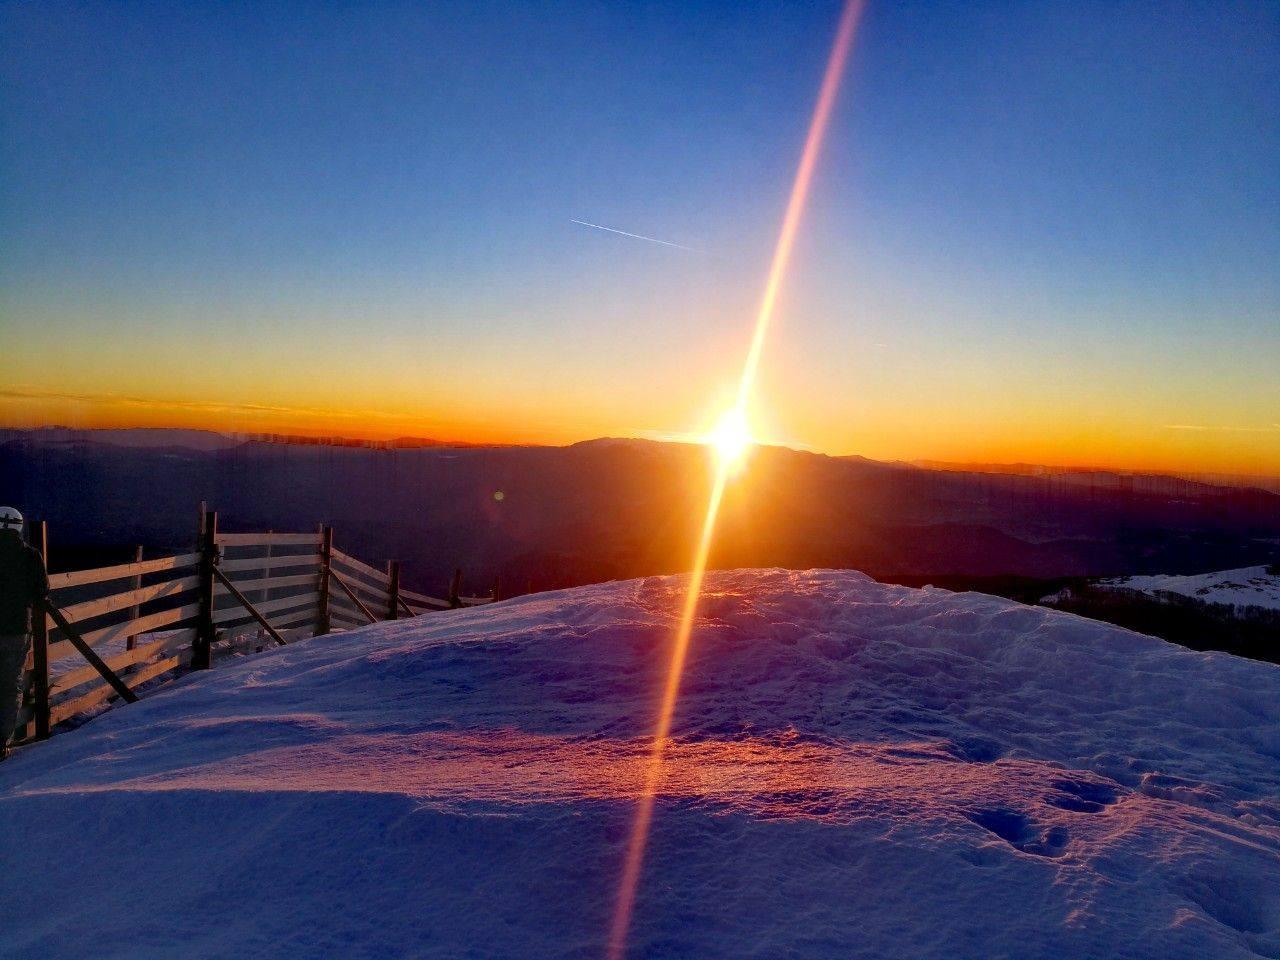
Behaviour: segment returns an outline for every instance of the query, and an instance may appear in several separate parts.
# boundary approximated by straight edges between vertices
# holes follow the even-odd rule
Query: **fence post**
[[[48,618],[43,598],[32,607],[32,650],[31,655],[33,679],[34,735],[36,739],[47,739],[50,734],[50,710],[48,660]],[[40,555],[42,567],[47,571],[47,556],[48,546],[47,523],[42,520],[31,522],[30,542]]]
[[[214,596],[214,568],[217,558],[217,512],[204,510],[201,517],[200,532],[198,544],[199,551],[198,598],[197,634],[193,646],[192,669],[209,669],[211,665],[211,650],[215,635],[213,616]]]
[[[448,601],[451,608],[458,609],[461,605],[459,594],[461,588],[462,572],[461,568],[456,568],[449,587]]]
[[[271,562],[273,555],[273,545],[269,542],[265,549],[264,565],[262,569],[263,579],[270,579],[273,573]],[[265,587],[258,592],[257,602],[262,603],[266,602],[269,598],[271,588]],[[267,532],[269,535],[274,533],[274,528],[269,528]]]
[[[398,560],[389,560],[387,564],[388,584],[388,620],[396,620],[399,616],[400,564]]]
[[[135,549],[134,562],[139,563],[143,560],[144,550],[143,545],[137,545]],[[132,650],[136,647],[137,635],[131,635],[126,638],[126,650]],[[140,589],[142,585],[142,576],[139,574],[133,577],[131,583],[132,589],[136,591]],[[140,615],[140,605],[135,605],[130,609],[129,620],[136,620]]]
[[[318,588],[319,595],[317,616],[316,635],[323,635],[329,633],[331,629],[329,607],[330,582],[333,542],[333,528],[328,525],[321,525],[321,564]]]
[[[500,576],[495,576],[491,594],[493,602],[496,602],[502,599],[501,592],[501,581]]]
[[[262,578],[268,580],[272,577],[272,571],[271,561],[273,554],[273,545],[269,542],[265,548],[264,563],[262,570]],[[258,626],[256,644],[254,644],[255,652],[261,652],[264,648],[263,639],[267,634],[262,628]],[[271,592],[269,587],[264,587],[256,593],[256,602],[260,604],[267,602]],[[274,534],[274,528],[268,528],[267,535]]]

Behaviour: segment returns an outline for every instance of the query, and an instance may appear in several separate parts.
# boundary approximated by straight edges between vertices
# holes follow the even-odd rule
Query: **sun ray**
[[[736,402],[727,412],[711,438],[717,452],[713,483],[700,533],[668,669],[618,891],[608,939],[607,960],[624,960],[635,899],[643,864],[662,766],[720,507],[728,480],[751,445],[746,415],[776,301],[788,265],[818,155],[861,12],[863,0],[846,0],[836,33],[793,184],[757,316],[751,343],[742,371]]]

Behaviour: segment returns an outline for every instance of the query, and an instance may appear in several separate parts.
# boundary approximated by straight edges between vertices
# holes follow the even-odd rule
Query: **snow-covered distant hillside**
[[[1280,667],[1176,646],[1070,615],[984,596],[882,585],[853,572],[743,571],[711,575],[689,661],[634,921],[632,958],[1256,957],[1280,955]],[[310,640],[180,682],[0,764],[0,852],[10,909],[0,927],[0,955],[18,957],[274,957],[596,958],[601,955],[684,577],[591,586]]]
[[[1132,590],[1158,597],[1162,594],[1173,594],[1211,603],[1225,604],[1241,607],[1253,606],[1280,611],[1280,574],[1268,574],[1266,565],[1258,566],[1187,576],[1168,575],[1140,576],[1101,580],[1097,586]]]

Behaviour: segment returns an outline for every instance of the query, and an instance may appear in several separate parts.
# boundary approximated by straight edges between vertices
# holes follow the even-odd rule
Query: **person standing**
[[[47,596],[48,584],[44,563],[40,553],[25,543],[23,536],[24,521],[20,512],[11,507],[0,507],[0,761],[9,755],[8,742],[14,732],[21,701],[24,668],[31,641],[33,609]]]

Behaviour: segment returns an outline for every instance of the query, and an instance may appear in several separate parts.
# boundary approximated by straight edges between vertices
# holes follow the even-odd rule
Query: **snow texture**
[[[1266,565],[1194,575],[1169,575],[1137,576],[1099,581],[1098,587],[1133,590],[1158,597],[1162,594],[1174,594],[1210,603],[1280,610],[1280,575],[1268,573]]]
[[[1280,957],[1280,668],[1219,653],[1198,653],[1068,614],[981,595],[883,585],[853,572],[741,571],[711,574],[691,650],[633,924],[631,958]],[[317,638],[183,679],[0,765],[0,855],[10,908],[0,929],[2,957],[389,958],[600,958],[685,577],[597,585]]]

